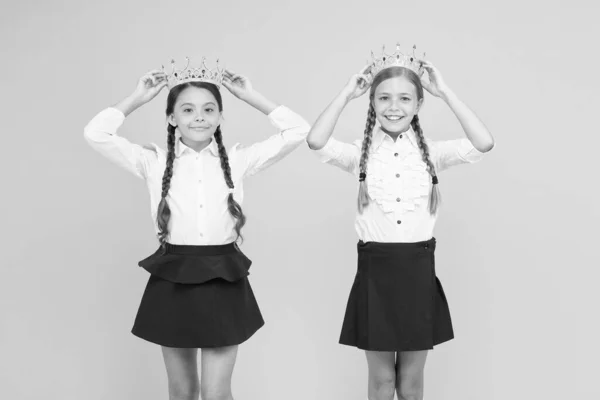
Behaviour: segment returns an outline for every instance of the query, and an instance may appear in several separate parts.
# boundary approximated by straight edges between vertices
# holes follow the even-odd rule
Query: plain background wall
[[[175,58],[219,58],[230,68],[250,77],[256,89],[313,121],[346,82],[385,43],[391,51],[398,40],[408,50],[414,42],[441,71],[450,87],[477,112],[495,136],[498,146],[479,164],[454,168],[440,176],[444,204],[436,232],[438,273],[448,295],[457,338],[430,353],[426,369],[426,399],[530,399],[599,398],[597,361],[599,353],[597,230],[600,220],[595,158],[599,144],[597,121],[598,98],[597,5],[592,1],[415,2],[393,1],[348,2],[344,1],[108,1],[93,2],[65,1],[3,2],[1,19],[2,205],[2,276],[0,280],[0,399],[166,399],[166,375],[159,347],[134,338],[129,332],[148,276],[136,263],[156,249],[145,184],[101,157],[83,142],[83,127],[96,113],[131,93],[140,75]],[[246,181],[245,211],[249,217],[242,249],[254,261],[251,279],[267,325],[240,348],[233,386],[235,399],[366,399],[366,363],[363,351],[337,344],[346,301],[356,268],[354,217],[357,182],[348,174],[319,162],[304,146],[276,166]],[[263,115],[225,92],[225,145],[249,144],[276,133]],[[129,117],[120,133],[136,143],[155,142],[165,146],[165,92]],[[444,102],[427,95],[422,117],[425,134],[436,140],[462,136],[460,125]],[[346,142],[362,137],[368,104],[365,96],[347,106],[334,135]]]

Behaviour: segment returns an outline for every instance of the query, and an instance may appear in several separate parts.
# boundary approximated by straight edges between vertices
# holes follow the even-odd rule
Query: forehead
[[[381,82],[377,87],[375,91],[376,94],[383,93],[383,92],[392,94],[399,93],[408,93],[416,95],[416,87],[406,78],[402,76],[398,76],[387,79]]]
[[[197,105],[202,105],[211,102],[217,105],[217,101],[213,94],[209,90],[195,87],[188,87],[181,92],[178,97],[176,104],[180,104],[189,103]]]

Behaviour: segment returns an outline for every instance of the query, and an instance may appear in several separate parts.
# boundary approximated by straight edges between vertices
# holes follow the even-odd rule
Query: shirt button
[[[401,135],[400,133],[399,138],[402,139],[403,137],[402,133]]]
[[[399,178],[400,176],[399,172],[398,174],[397,172],[396,177]]]
[[[399,157],[397,156],[400,154],[396,153],[394,155],[395,157]]]
[[[201,208],[203,208],[203,205],[201,204],[198,206]]]
[[[399,198],[397,198],[396,201],[399,202],[402,200]]]
[[[204,236],[203,233],[199,233],[199,236],[202,237]]]
[[[399,220],[397,220],[397,224],[401,224],[401,221]]]

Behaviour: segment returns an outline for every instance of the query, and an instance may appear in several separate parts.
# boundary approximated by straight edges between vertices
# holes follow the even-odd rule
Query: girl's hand
[[[154,98],[167,84],[167,78],[165,72],[158,70],[151,70],[139,79],[137,86],[132,96],[140,105],[148,102]]]
[[[115,105],[114,107],[122,112],[126,116],[151,100],[167,85],[167,78],[165,73],[159,70],[151,70],[139,79],[136,89],[133,93]]]
[[[359,97],[365,93],[369,88],[371,84],[371,78],[368,74],[368,70],[370,69],[370,65],[366,65],[358,74],[353,75],[348,82],[344,88],[343,92],[346,96],[348,100],[351,100]]]
[[[222,85],[227,89],[236,97],[243,100],[253,93],[252,85],[250,81],[247,77],[237,74],[230,70],[226,69],[224,70]]]
[[[422,61],[422,64],[426,72],[427,72],[428,80],[423,79],[424,75],[421,79],[422,85],[428,92],[434,96],[439,97],[444,97],[450,90],[444,81],[441,74],[437,68],[431,63],[427,61]]]

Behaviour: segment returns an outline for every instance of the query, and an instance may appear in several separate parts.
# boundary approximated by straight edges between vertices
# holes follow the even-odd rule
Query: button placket
[[[197,221],[198,237],[204,238],[204,234],[201,230],[206,226],[205,210],[206,196],[206,186],[203,182],[202,175],[199,175],[197,181],[198,181],[197,190],[197,213],[198,217]],[[196,167],[199,174],[204,170],[200,164]],[[196,155],[196,159],[201,162],[199,155]]]

